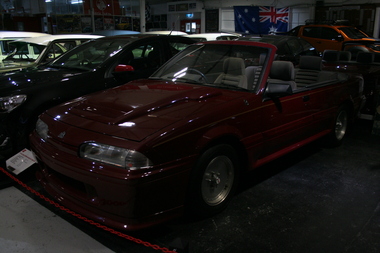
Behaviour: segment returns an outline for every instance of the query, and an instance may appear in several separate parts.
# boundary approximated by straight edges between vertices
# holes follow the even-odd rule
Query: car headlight
[[[47,124],[40,119],[38,119],[36,125],[36,131],[39,136],[44,140],[46,140],[48,137],[48,131],[49,129]]]
[[[16,96],[12,96],[0,97],[0,112],[3,113],[7,113],[13,110],[19,106],[26,100],[27,96],[25,95],[14,95]]]
[[[80,157],[95,161],[97,161],[128,169],[132,170],[145,169],[150,167],[154,164],[144,155],[138,151],[126,149],[118,147],[103,144],[95,143],[86,143],[81,145],[80,150]]]

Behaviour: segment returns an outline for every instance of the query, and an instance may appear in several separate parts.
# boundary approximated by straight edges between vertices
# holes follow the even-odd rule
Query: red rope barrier
[[[175,251],[170,250],[167,248],[158,246],[133,237],[122,233],[89,219],[69,209],[50,199],[28,186],[7,171],[1,167],[0,166],[0,170],[17,183],[24,188],[35,195],[44,200],[50,204],[70,214],[75,217],[104,230],[123,238],[127,239],[136,243],[144,245],[144,246],[152,248],[156,250],[159,250],[165,253],[178,253]]]

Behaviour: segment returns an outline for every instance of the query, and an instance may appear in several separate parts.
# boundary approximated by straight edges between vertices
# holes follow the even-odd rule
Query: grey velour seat
[[[218,76],[215,81],[215,83],[219,83],[223,84],[234,85],[243,88],[247,89],[247,78],[245,74],[245,66],[244,61],[242,58],[234,57],[229,57],[223,60],[223,73]]]
[[[295,72],[293,63],[288,61],[273,61],[269,76],[270,79],[268,81],[272,83],[285,84],[289,84],[292,88],[293,90],[297,88],[296,86],[295,77]]]
[[[302,86],[318,82],[318,78],[320,73],[322,69],[322,58],[318,56],[301,56],[300,59],[298,68],[296,69],[295,76],[295,81],[297,84],[297,86]]]

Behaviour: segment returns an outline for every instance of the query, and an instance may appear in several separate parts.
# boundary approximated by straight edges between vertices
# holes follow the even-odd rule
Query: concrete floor
[[[201,220],[180,219],[142,232],[130,233],[123,237],[107,232],[75,218],[30,194],[21,187],[13,183],[0,174],[2,185],[0,192],[0,246],[1,252],[137,252],[161,252],[166,250],[152,248],[145,242],[179,252],[201,253],[206,252],[303,252],[355,252],[380,253],[380,136],[371,134],[372,122],[363,120],[357,123],[354,130],[345,140],[342,146],[332,149],[326,149],[318,142],[309,145],[259,169],[246,176],[238,193],[224,212],[209,219]],[[31,180],[28,185],[39,192],[43,192],[36,181]],[[129,240],[128,235],[143,241]]]

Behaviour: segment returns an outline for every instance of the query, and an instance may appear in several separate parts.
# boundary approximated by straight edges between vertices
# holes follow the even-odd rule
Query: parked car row
[[[147,78],[161,65],[175,54],[195,41],[185,37],[170,36],[138,35],[128,36],[104,37],[89,41],[71,50],[57,59],[45,64],[4,73],[0,77],[0,123],[0,155],[7,157],[27,146],[27,137],[35,125],[38,115],[47,109],[63,102],[86,94],[120,85],[132,80],[142,78]]]
[[[122,230],[138,230],[164,222],[187,213],[201,217],[211,216],[225,209],[238,186],[240,178],[247,172],[322,137],[335,147],[341,143],[350,124],[354,121],[362,103],[363,76],[359,73],[323,69],[322,58],[315,49],[302,39],[291,37],[241,38],[237,40],[220,40],[197,42],[185,36],[174,36],[147,34],[134,34],[130,36],[103,37],[87,41],[47,63],[0,74],[0,151],[4,158],[28,146],[34,153],[38,164],[37,179],[48,193],[60,203],[76,212],[103,224]]]
[[[0,62],[0,72],[5,72],[15,70],[26,67],[30,67],[48,62],[56,58],[65,52],[91,39],[101,38],[102,36],[93,35],[72,34],[68,35],[48,35],[36,37],[20,39],[14,41],[8,42],[9,46],[15,49],[10,53]]]
[[[241,40],[245,40],[261,42],[272,44],[277,47],[276,58],[276,60],[292,61],[294,65],[299,65],[299,60],[301,56],[306,55],[318,56],[321,54],[318,50],[305,40],[299,37],[282,35],[282,36],[275,35],[253,36],[242,36],[237,39]]]
[[[362,75],[364,80],[364,89],[363,93],[365,97],[365,102],[362,107],[360,111],[359,118],[373,120],[376,114],[376,107],[378,103],[376,99],[379,88],[380,78],[380,54],[372,52],[358,52],[354,60],[352,57],[351,52],[347,51],[325,50],[322,58],[324,62],[324,68],[327,69],[345,72],[353,72],[358,73]]]
[[[354,26],[350,25],[347,21],[335,21],[333,22],[308,22],[307,24],[298,26],[289,31],[287,35],[296,36],[304,39],[314,46],[318,51],[322,52],[328,50],[349,51],[355,59],[358,52],[371,52],[380,53],[380,40],[371,37],[363,31]]]
[[[366,102],[360,113],[360,118],[372,120],[376,114],[375,108],[379,102],[376,95],[378,92],[378,86],[380,74],[380,40],[372,37],[360,29],[350,24],[347,20],[327,21],[320,22],[313,20],[307,20],[304,25],[298,26],[286,33],[290,36],[301,38],[307,41],[320,52],[323,53],[324,62],[327,68],[334,68],[338,71],[352,71],[363,75],[364,79],[364,93],[366,98]]]
[[[9,31],[3,32],[5,31],[0,31],[0,60],[4,59],[8,54],[14,51],[13,47],[9,45],[9,42],[20,39],[25,38],[29,38],[42,36],[46,36],[48,34],[37,32],[27,32]]]

